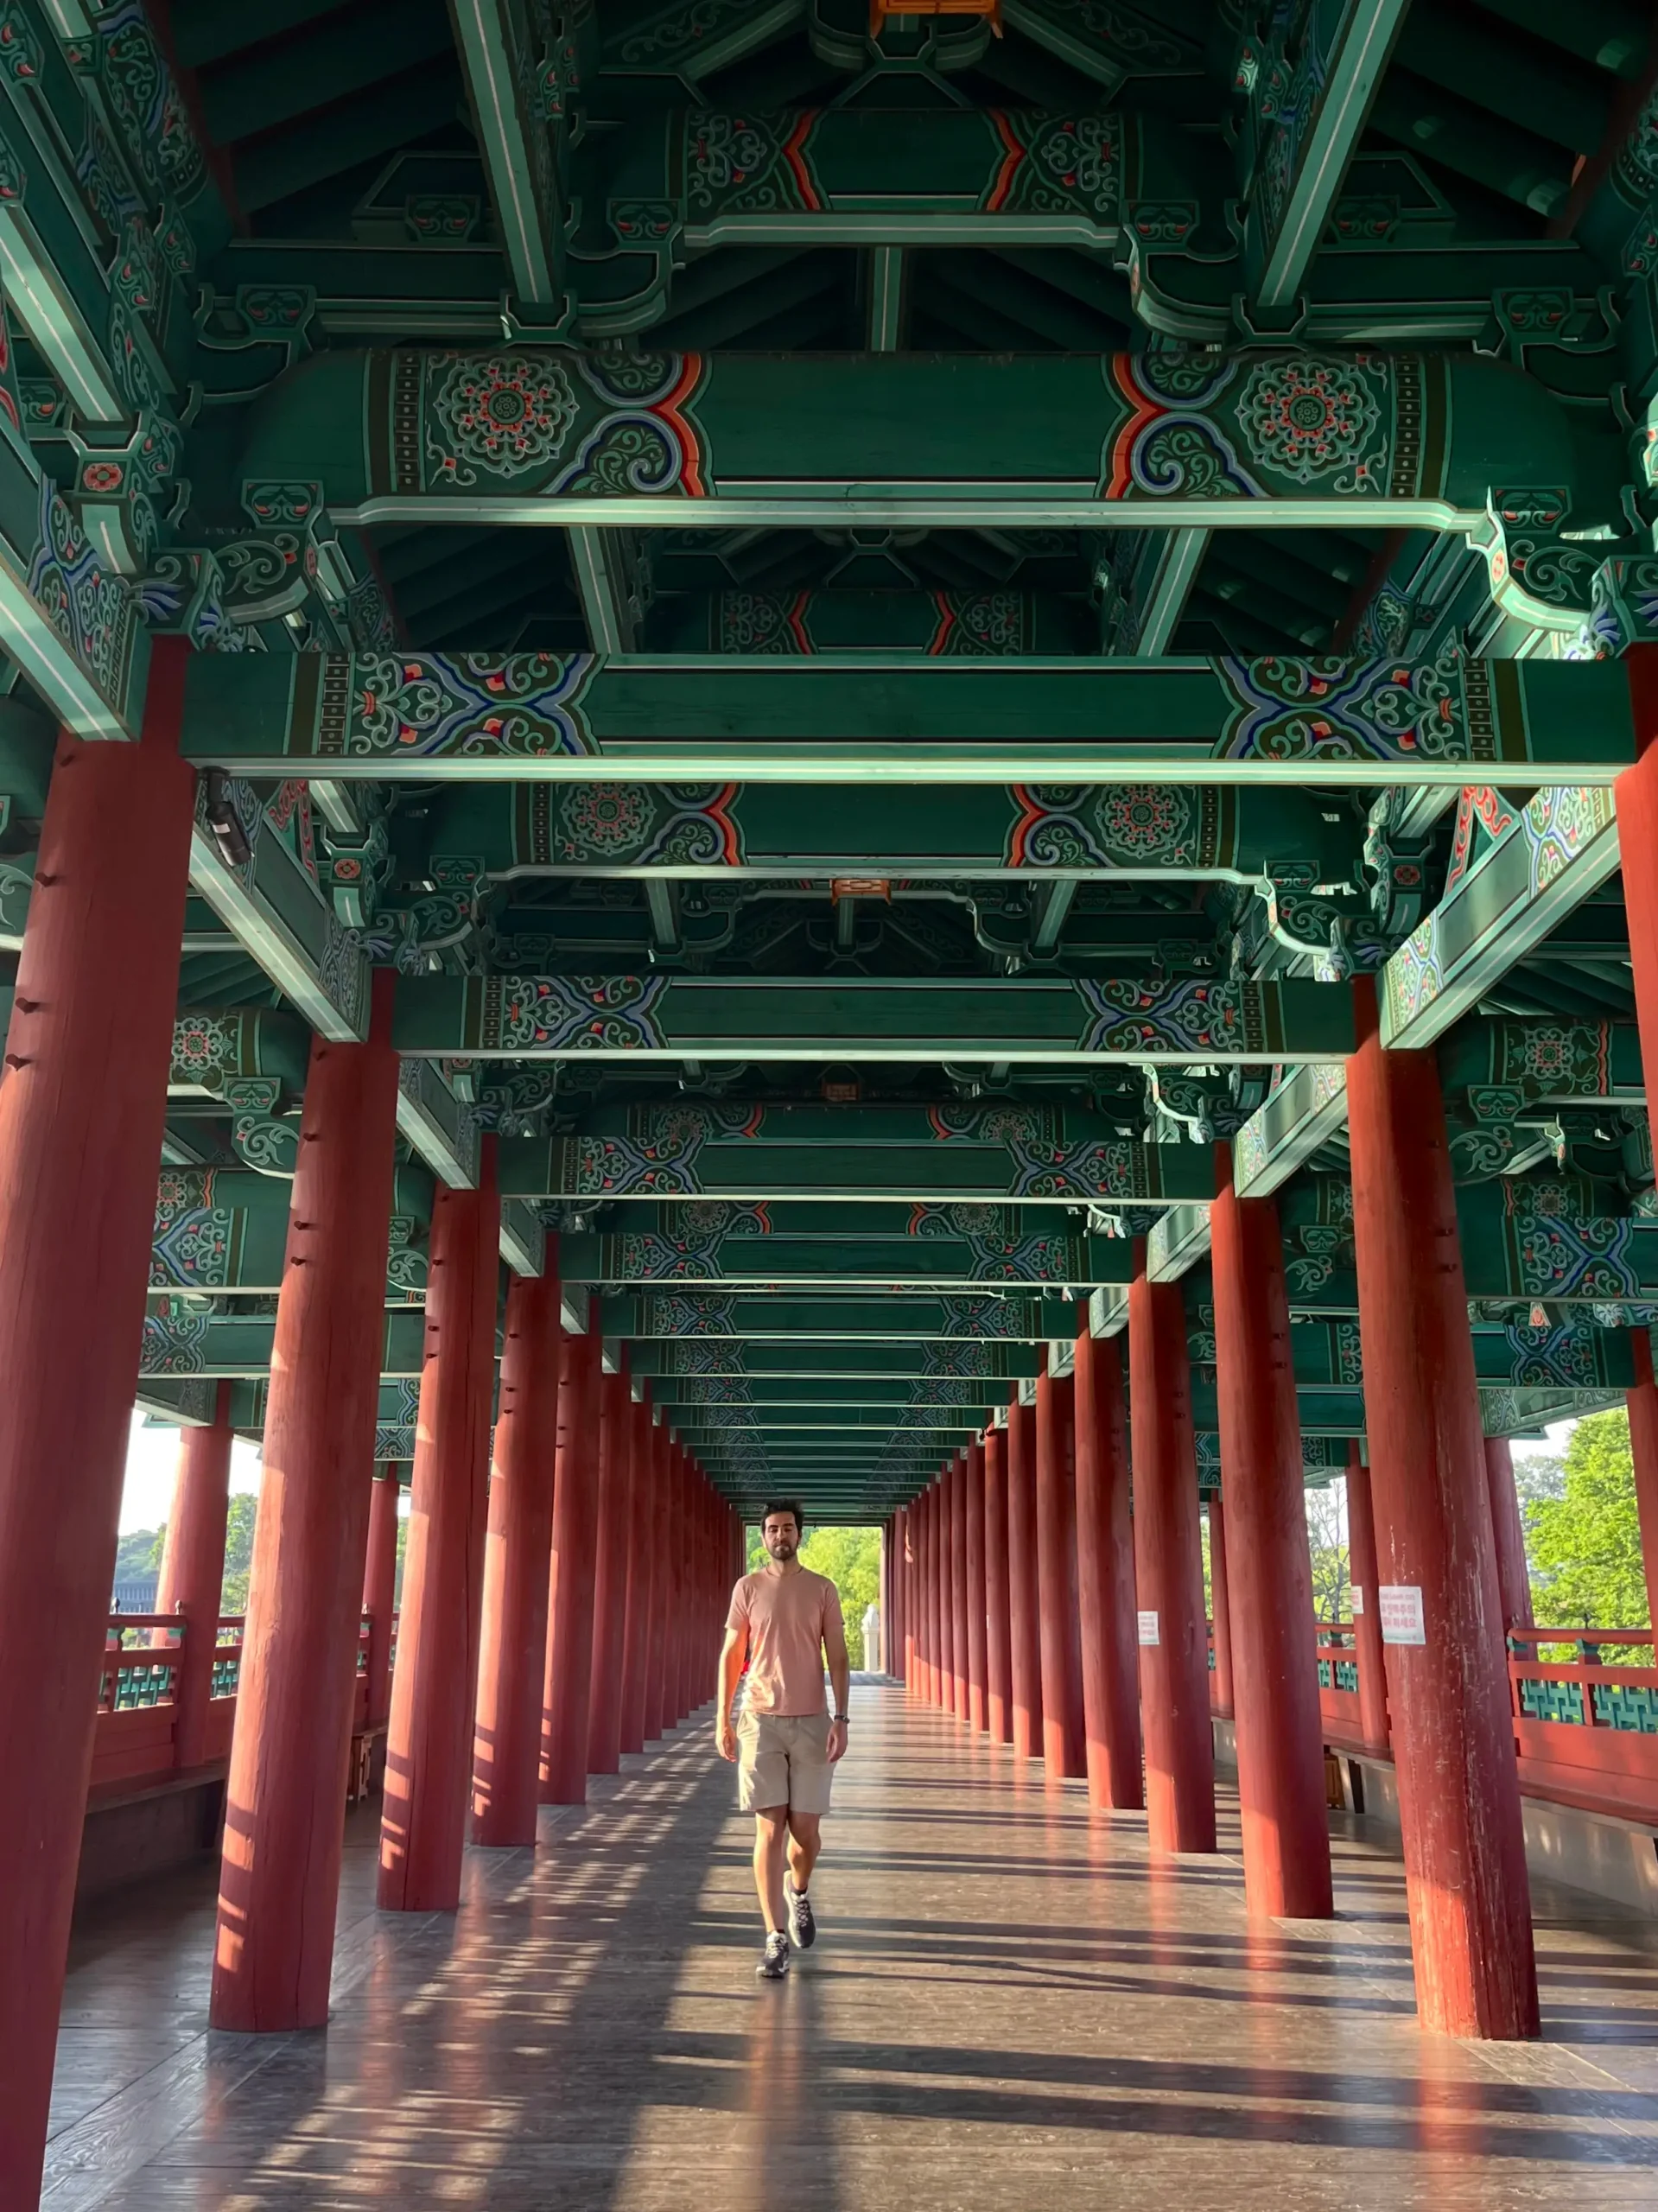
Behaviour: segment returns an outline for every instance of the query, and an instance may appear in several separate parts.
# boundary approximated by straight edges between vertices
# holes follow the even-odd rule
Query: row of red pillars
[[[1348,1482],[1352,1576],[1370,1599],[1361,1618],[1363,1738],[1395,1760],[1419,2018],[1445,2032],[1494,2038],[1534,2036],[1539,2018],[1529,1900],[1502,1624],[1530,1617],[1508,1452],[1483,1437],[1442,1100],[1432,1054],[1382,1050],[1373,985],[1356,983],[1359,1042],[1346,1070],[1369,1460],[1353,1452]],[[1216,1848],[1207,1624],[1185,1311],[1180,1285],[1150,1281],[1141,1249],[1128,1297],[1128,1422],[1119,1344],[1078,1332],[1070,1375],[1048,1374],[889,1524],[890,1653],[909,1690],[1062,1778],[1086,1776],[1090,1804],[1103,1811],[1141,1805],[1154,1853]],[[1225,1146],[1217,1147],[1211,1236],[1218,1415],[1225,1503],[1210,1518],[1219,1707],[1234,1715],[1247,1897],[1255,1914],[1329,1916],[1331,1880],[1303,1480],[1281,1241],[1273,1200],[1237,1197]],[[1642,1035],[1658,1037],[1658,867],[1625,871],[1625,887]],[[1658,1563],[1658,1395],[1642,1337],[1630,1405],[1639,1499]],[[1622,833],[1658,862],[1658,761],[1648,753],[1617,786]],[[1377,1586],[1415,1591],[1421,1605],[1421,1640],[1382,1644]]]
[[[538,1801],[581,1802],[589,1772],[605,1772],[702,1703],[743,1536],[736,1516],[619,1376],[602,1375],[596,1335],[563,1335],[556,1268],[510,1286],[492,1473],[488,1455],[497,1315],[499,1202],[487,1140],[478,1190],[439,1192],[434,1205],[422,1376],[395,1675],[388,1668],[398,1511],[394,1483],[372,1479],[398,1089],[389,974],[377,974],[365,1042],[314,1041],[308,1075],[269,1389],[262,1481],[229,1781],[211,2012],[215,2025],[259,2031],[318,2026],[326,2020],[363,1602],[371,1607],[369,1717],[388,1723],[378,1900],[387,1909],[448,1910],[459,1901],[462,1841],[533,1843]],[[59,741],[0,1082],[0,1326],[11,1378],[0,1440],[0,1672],[32,1690],[0,1702],[0,1769],[10,1783],[0,1860],[0,2203],[33,2203],[38,2191],[130,1417],[138,1370],[181,944],[196,778],[177,752],[187,648],[156,640],[140,743]],[[178,1745],[200,1758],[224,1548],[230,1440],[226,1390],[213,1426],[185,1440],[162,1594],[187,1620]]]

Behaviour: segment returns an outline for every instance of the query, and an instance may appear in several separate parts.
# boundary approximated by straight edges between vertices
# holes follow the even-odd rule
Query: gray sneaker
[[[790,1942],[788,1936],[780,1931],[768,1933],[761,1960],[755,1971],[761,1979],[777,1980],[786,1978],[791,1963]]]
[[[789,1933],[795,1948],[804,1950],[811,1947],[815,1941],[816,1931],[814,1914],[809,1894],[797,1890],[791,1881],[785,1879],[785,1903],[789,1921]]]

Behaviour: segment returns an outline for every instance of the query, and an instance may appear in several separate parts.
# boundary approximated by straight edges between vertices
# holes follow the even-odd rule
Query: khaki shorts
[[[826,1758],[830,1715],[785,1716],[744,1712],[738,1719],[740,1808],[746,1813],[785,1806],[795,1812],[821,1815],[829,1813],[834,1769]]]

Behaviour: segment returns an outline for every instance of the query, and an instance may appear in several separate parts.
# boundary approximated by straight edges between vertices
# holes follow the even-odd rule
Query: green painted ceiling
[[[174,168],[144,161],[145,130],[79,0],[16,0],[26,35],[84,73],[10,84],[0,145],[29,169],[28,217],[75,311],[22,319],[16,365],[30,450],[160,629],[261,654],[451,655],[484,683],[508,655],[633,654],[745,682],[743,657],[994,661],[1387,654],[1409,669],[1559,653],[1590,603],[1595,563],[1650,554],[1654,500],[1639,459],[1658,346],[1637,176],[1617,202],[1615,158],[1650,82],[1648,17],[1635,1],[1006,0],[1003,36],[969,18],[902,19],[872,42],[859,0],[148,0]],[[869,782],[657,789],[610,784],[422,778],[288,784],[211,774],[187,940],[146,1372],[146,1403],[183,1406],[203,1376],[237,1376],[238,1419],[260,1420],[283,1185],[308,1021],[326,1016],[346,931],[407,976],[403,1033],[428,1054],[402,1128],[429,1164],[499,1134],[519,1238],[558,1230],[574,1294],[734,1498],[786,1479],[820,1517],[884,1513],[1076,1324],[1083,1291],[1109,1325],[1134,1235],[1180,1245],[1213,1140],[1252,1127],[1305,1030],[1288,1017],[1248,1058],[1186,1017],[1242,984],[1331,992],[1400,958],[1425,916],[1458,899],[1461,994],[1442,1033],[1489,1426],[1515,1429],[1621,1387],[1626,1331],[1658,1296],[1653,1179],[1618,880],[1586,828],[1530,822],[1523,788],[1481,797],[1320,779],[1317,765],[1246,791],[1117,785],[1106,791]],[[1356,349],[1494,362],[1561,430],[1575,482],[1477,476],[1500,416],[1454,425],[1525,601],[1493,602],[1491,553],[1418,525],[1344,527],[1342,499],[1175,531],[1091,500],[1043,527],[792,511],[566,527],[552,493],[530,516],[336,522],[329,497],[356,464],[307,376],[330,353],[586,347],[613,380],[657,352],[747,356],[753,410],[811,472],[811,426],[768,405],[766,355],[823,357],[818,436],[860,448],[846,365],[861,354],[1135,356],[1149,375],[1200,378],[1262,340],[1337,363]],[[1310,1480],[1322,1478],[1359,1418],[1340,1106],[1321,1103],[1312,1142],[1280,1141]],[[83,324],[98,349],[135,218],[161,237],[181,204],[198,246],[133,306],[149,373],[95,423],[70,386]],[[0,705],[0,943],[22,926],[50,736],[32,670]],[[402,1448],[430,1178],[410,1156],[389,1294],[383,1448]],[[1026,1017],[1071,995],[1102,1021],[1181,1007],[1183,1052],[1079,1052]],[[76,82],[133,180],[130,208],[39,200],[74,166]],[[86,467],[160,428],[165,462],[143,526],[87,494]],[[1496,889],[1557,831],[1569,864],[1547,930],[1528,932]],[[1326,143],[1312,86],[1356,66],[1344,41],[1359,18],[1380,27],[1377,67]],[[1185,1277],[1200,1409],[1210,1405],[1213,1351],[1200,1236]],[[1261,275],[1297,207],[1314,213],[1288,305],[1269,306]],[[1521,1224],[1569,1221],[1583,1250],[1549,1279],[1526,1272]],[[659,1018],[672,1049],[600,1056],[567,1046],[588,1003],[626,1046]],[[963,427],[987,481],[1026,429],[988,404]],[[558,1009],[549,1045],[513,1054],[511,1037],[531,977]],[[493,112],[477,57],[495,40],[524,63]],[[192,1274],[190,1221],[217,1211],[229,1260]],[[266,482],[242,462],[299,422],[293,468]],[[197,1033],[245,1056],[200,1081],[186,1065]],[[1033,739],[1029,671],[1003,734]],[[808,1045],[786,1026],[832,1002]],[[175,174],[193,137],[205,184]],[[1522,1070],[1569,1062],[1555,1091]]]

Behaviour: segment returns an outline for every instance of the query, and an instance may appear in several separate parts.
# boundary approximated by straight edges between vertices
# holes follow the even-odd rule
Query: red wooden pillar
[[[323,2025],[327,2014],[384,1329],[385,1274],[393,1180],[397,1057],[390,1042],[394,975],[375,973],[370,1040],[363,1045],[312,1042],[266,1409],[262,1477],[227,1796],[211,2014],[215,2027],[271,2032]]]
[[[1367,1430],[1382,1586],[1395,1592],[1384,1611],[1395,1759],[1419,2013],[1425,2025],[1449,2033],[1500,2038],[1535,2035],[1538,2016],[1528,1891],[1481,1422],[1446,1134],[1436,1063],[1431,1052],[1383,1052],[1371,979],[1355,983],[1361,1040],[1346,1071]],[[1626,886],[1658,870],[1625,868]]]
[[[955,1707],[954,1657],[954,1620],[952,1594],[952,1537],[949,1465],[947,1462],[937,1478],[934,1492],[936,1519],[937,1624],[937,1702],[946,1714],[953,1714]]]
[[[1234,1708],[1247,1904],[1258,1916],[1330,1917],[1333,1905],[1304,1473],[1282,1249],[1276,1205],[1271,1198],[1239,1199],[1233,1186],[1229,1146],[1217,1147],[1217,1196],[1210,1209],[1219,1428],[1226,1503],[1212,1498],[1210,1509],[1217,1652],[1229,1658],[1222,1694]]]
[[[928,1702],[929,1625],[927,1606],[929,1559],[929,1492],[924,1489],[912,1502],[912,1516],[913,1549],[914,1624],[914,1694],[923,1703]]]
[[[666,1611],[670,1592],[671,1526],[669,1516],[668,1473],[672,1440],[670,1432],[664,1423],[652,1430],[648,1473],[648,1516],[641,1529],[652,1554],[650,1604],[645,1643],[645,1690],[643,1732],[645,1742],[658,1740],[664,1732]]]
[[[899,1648],[902,1677],[907,1695],[915,1695],[915,1640],[913,1583],[913,1558],[915,1541],[915,1502],[899,1510],[899,1574],[902,1594],[902,1619]]]
[[[984,1453],[982,1443],[975,1443],[966,1450],[964,1471],[965,1552],[967,1606],[968,1719],[974,1732],[983,1732],[988,1726],[987,1695],[987,1622],[985,1567]]]
[[[702,1693],[702,1686],[696,1681],[694,1669],[696,1586],[694,1563],[688,1550],[682,1554],[677,1615],[676,1712],[676,1722],[687,1719]],[[693,1508],[696,1479],[695,1459],[689,1450],[682,1448],[677,1456],[679,1484],[678,1491],[680,1526],[688,1526]]]
[[[694,1562],[687,1550],[681,1556],[676,1653],[676,1695],[675,1715],[677,1722],[684,1720],[693,1710],[699,1691],[694,1671],[696,1585]],[[694,1456],[683,1446],[677,1455],[679,1516],[681,1526],[688,1524],[694,1501],[696,1478]]]
[[[944,1478],[938,1475],[925,1498],[929,1520],[929,1589],[926,1592],[926,1630],[929,1634],[929,1674],[933,1688],[933,1703],[943,1712],[950,1711],[956,1696],[950,1681],[950,1503],[944,1494]]]
[[[1027,1759],[1042,1755],[1044,1706],[1040,1662],[1034,1409],[1021,1404],[1015,1390],[1009,1402],[1007,1452],[1012,1742],[1016,1758]]]
[[[1121,1357],[1116,1339],[1095,1340],[1084,1320],[1076,1340],[1074,1376],[1077,1536],[1086,1763],[1090,1804],[1100,1809],[1140,1808],[1144,1802],[1137,1656],[1133,1537]]]
[[[489,1503],[473,1772],[472,1835],[476,1844],[492,1847],[532,1846],[537,1839],[540,1738],[546,1658],[549,1592],[562,1335],[556,1239],[549,1239],[542,1275],[515,1277],[509,1287]]]
[[[1179,1283],[1152,1283],[1147,1276],[1141,1244],[1129,1294],[1130,1387],[1135,1565],[1149,1843],[1156,1853],[1210,1852],[1217,1847],[1199,1515],[1184,1305]]]
[[[434,1198],[422,1382],[396,1666],[387,1736],[378,1902],[384,1911],[450,1911],[458,1908],[473,1756],[488,1506],[489,1436],[495,1385],[494,1351],[499,1268],[499,1211],[493,1135],[482,1138],[477,1189],[438,1189]]]
[[[1224,1503],[1219,1491],[1211,1492],[1206,1506],[1209,1536],[1212,1659],[1210,1683],[1211,1711],[1230,1718],[1236,1710],[1233,1676],[1231,1613]]]
[[[0,1313],[9,1383],[0,1455],[0,1758],[10,1795],[0,1843],[0,2202],[33,2205],[38,2195],[60,2001],[93,1738],[98,1674],[109,1608],[130,1413],[140,1351],[183,921],[194,777],[175,754],[185,644],[155,642],[142,744],[58,741],[0,1081]],[[110,988],[110,961],[119,960],[118,988]]]
[[[1650,1619],[1658,1624],[1658,1382],[1655,1382],[1650,1330],[1643,1325],[1632,1328],[1629,1332],[1636,1382],[1625,1396],[1629,1424],[1635,1486]]]
[[[628,1509],[625,1526],[627,1560],[620,1737],[622,1752],[642,1752],[645,1741],[645,1716],[655,1554],[653,1498],[657,1429],[646,1387],[646,1398],[632,1408],[631,1470]]]
[[[594,1613],[588,1767],[589,1774],[614,1773],[619,1769],[622,1685],[627,1573],[627,1535],[632,1405],[624,1352],[620,1371],[603,1376],[600,1399],[598,1546]],[[690,1532],[682,1516],[676,1541],[689,1550]]]
[[[1626,1398],[1629,1425],[1635,1487],[1650,1621],[1658,1624],[1658,1382],[1655,1382],[1650,1330],[1643,1325],[1631,1328],[1629,1335],[1636,1382]]]
[[[906,1623],[908,1684],[910,1694],[920,1700],[924,1694],[924,1632],[923,1592],[924,1523],[924,1497],[918,1494],[905,1511],[907,1549],[906,1574],[908,1592]]]
[[[180,1615],[185,1626],[175,1693],[174,1762],[185,1770],[202,1764],[207,1757],[207,1728],[224,1568],[232,1434],[230,1420],[230,1382],[221,1380],[217,1386],[214,1421],[211,1425],[181,1429],[179,1458],[156,1602],[156,1613]]]
[[[585,1803],[593,1635],[594,1586],[598,1529],[598,1426],[601,1351],[594,1310],[588,1332],[568,1340],[562,1363],[550,1571],[547,1670],[544,1686],[539,1788],[543,1803]]]
[[[1045,1371],[1037,1378],[1035,1416],[1039,1639],[1043,1722],[1041,1747],[1049,1780],[1083,1776],[1087,1770],[1083,1726],[1079,1649],[1072,1631],[1076,1614],[1074,1495],[1067,1451],[1070,1385]]]
[[[362,1607],[369,1620],[365,1719],[371,1727],[384,1727],[390,1715],[392,1644],[396,1606],[398,1509],[401,1486],[396,1465],[389,1464],[378,1467],[372,1489]]]
[[[707,1590],[702,1533],[705,1524],[709,1492],[706,1478],[699,1464],[694,1459],[690,1465],[690,1505],[689,1516],[691,1539],[687,1555],[689,1572],[685,1711],[689,1718],[707,1699],[708,1678],[712,1669],[706,1655]]]
[[[670,1573],[664,1637],[664,1730],[674,1729],[684,1715],[684,1609],[686,1602],[687,1571],[681,1535],[688,1493],[684,1447],[676,1441],[669,1460],[668,1525],[675,1533],[669,1560]]]
[[[907,1685],[907,1645],[909,1632],[909,1594],[907,1576],[908,1509],[900,1507],[894,1512],[893,1548],[889,1569],[893,1605],[892,1624],[886,1633],[884,1653],[889,1675]]]
[[[969,1716],[968,1560],[967,1545],[966,1469],[964,1454],[956,1453],[947,1468],[945,1485],[949,1502],[950,1554],[950,1573],[951,1675],[951,1709],[956,1719],[966,1722]]]
[[[1007,1432],[1001,1426],[986,1430],[983,1447],[984,1591],[986,1615],[986,1715],[988,1732],[994,1743],[1012,1742],[1012,1696],[1007,1491],[1006,1472]]]
[[[1487,1438],[1483,1446],[1503,1624],[1531,1624],[1534,1618],[1523,1524],[1514,1476],[1510,1447],[1506,1439]]]
[[[1388,1694],[1378,1594],[1377,1559],[1369,1470],[1363,1462],[1358,1440],[1350,1442],[1346,1490],[1349,1554],[1362,1739],[1365,1749],[1385,1754],[1389,1745]]]

